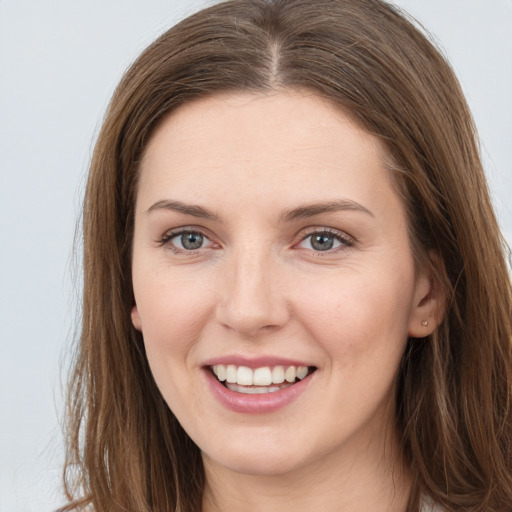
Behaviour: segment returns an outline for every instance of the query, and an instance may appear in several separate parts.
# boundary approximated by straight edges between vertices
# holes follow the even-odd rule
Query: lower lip
[[[292,385],[281,390],[262,394],[248,394],[232,391],[227,388],[217,380],[207,368],[205,372],[208,384],[215,398],[226,408],[234,412],[240,413],[257,414],[264,414],[273,412],[285,407],[293,401],[306,390],[313,374],[310,374],[299,382]]]

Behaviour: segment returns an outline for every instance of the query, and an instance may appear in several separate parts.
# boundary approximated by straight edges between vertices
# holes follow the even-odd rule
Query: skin
[[[132,311],[133,325],[143,333],[147,355],[155,380],[170,408],[202,451],[207,481],[202,511],[226,510],[249,511],[405,511],[410,482],[393,426],[395,378],[407,338],[427,336],[435,327],[437,302],[433,295],[430,276],[414,265],[408,234],[406,213],[385,166],[385,150],[381,143],[325,100],[307,92],[283,91],[265,95],[240,93],[206,98],[184,105],[164,119],[152,137],[143,158],[136,206],[133,248],[133,282],[136,304]],[[205,379],[204,361],[225,355],[292,357],[317,367],[304,392],[285,407],[268,414],[247,414],[230,411],[214,398]],[[345,208],[289,219],[285,214],[304,205],[345,201]],[[174,236],[181,228],[204,234],[202,247],[193,251],[180,248],[181,236]],[[199,206],[213,215],[210,219],[162,206],[169,200]],[[326,232],[335,245],[327,251],[314,250],[311,233]]]

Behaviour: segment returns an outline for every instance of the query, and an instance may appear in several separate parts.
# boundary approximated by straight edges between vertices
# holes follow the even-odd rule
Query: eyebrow
[[[354,201],[345,199],[338,200],[322,203],[314,203],[302,206],[285,211],[282,216],[282,219],[286,222],[312,217],[321,214],[342,211],[359,211],[374,217],[373,213],[362,205]]]
[[[342,211],[359,211],[374,217],[373,213],[362,205],[354,201],[345,199],[338,200],[321,203],[315,203],[299,206],[295,208],[287,210],[280,216],[282,221],[287,222],[312,217],[321,214]],[[148,214],[154,211],[164,209],[174,211],[199,218],[215,221],[220,221],[219,216],[198,205],[193,205],[174,200],[161,200],[150,206],[146,212]]]
[[[162,200],[153,204],[146,212],[148,214],[154,211],[164,209],[174,211],[199,218],[206,219],[214,221],[218,221],[220,217],[200,206],[187,204],[179,201],[171,200]]]

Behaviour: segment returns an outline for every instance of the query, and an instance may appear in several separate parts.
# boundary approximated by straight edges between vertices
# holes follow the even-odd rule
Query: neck
[[[217,465],[205,455],[204,462],[206,477],[206,484],[203,502],[203,512],[219,512],[230,510],[241,512],[309,512],[313,510],[321,510],[325,512],[387,512],[391,509],[395,512],[405,512],[411,487],[411,478],[401,456],[397,455],[401,453],[397,440],[387,441],[385,449],[376,450],[367,445],[354,450],[339,450],[301,467],[283,474],[243,474]]]

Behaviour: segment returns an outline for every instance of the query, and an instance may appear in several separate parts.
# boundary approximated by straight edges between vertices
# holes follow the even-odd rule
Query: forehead
[[[348,194],[352,200],[362,200],[371,193],[390,187],[389,173],[386,168],[386,150],[378,139],[364,131],[346,114],[326,100],[306,91],[289,91],[269,94],[236,93],[213,96],[194,101],[181,107],[166,117],[155,131],[146,149],[140,169],[139,198],[144,201],[163,199],[157,195],[185,196],[190,200],[219,200],[223,193],[226,205],[235,193],[242,201],[255,196],[281,202],[329,200]]]

